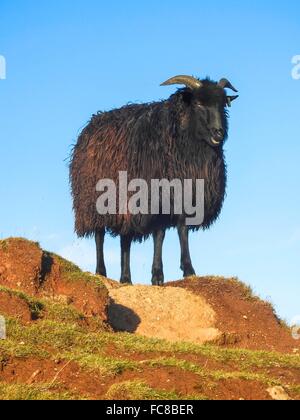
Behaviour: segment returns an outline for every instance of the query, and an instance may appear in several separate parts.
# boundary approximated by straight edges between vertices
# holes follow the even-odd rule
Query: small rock
[[[292,400],[283,387],[279,386],[277,386],[275,387],[269,388],[267,391],[273,400],[279,401],[283,401]]]
[[[243,316],[244,321],[245,320],[248,320],[248,317],[247,316]]]
[[[41,374],[42,373],[41,370],[36,370],[38,371],[35,371],[27,382],[28,385],[30,385],[34,383],[37,376]]]

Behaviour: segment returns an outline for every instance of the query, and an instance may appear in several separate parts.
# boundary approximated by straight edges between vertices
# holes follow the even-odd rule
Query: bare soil
[[[216,314],[216,327],[224,333],[224,345],[250,349],[255,350],[262,350],[286,352],[292,352],[300,348],[300,344],[292,338],[291,331],[285,327],[275,313],[273,308],[270,304],[250,295],[243,284],[233,279],[231,280],[221,278],[207,277],[201,277],[199,278],[192,278],[167,284],[167,287],[180,287],[204,298],[209,305],[213,308]]]
[[[0,384],[30,386],[42,385],[45,389],[67,391],[88,399],[106,399],[111,386],[120,385],[120,390],[115,397],[119,399],[131,397],[121,384],[142,382],[154,390],[174,393],[183,398],[188,397],[233,400],[271,400],[269,380],[283,385],[292,399],[300,399],[299,342],[292,339],[290,330],[280,322],[270,304],[254,297],[244,285],[236,280],[211,277],[196,277],[169,283],[163,288],[147,286],[122,286],[117,282],[83,273],[76,267],[57,256],[41,250],[39,245],[22,239],[12,239],[0,242],[0,315],[19,321],[25,329],[42,321],[36,317],[30,303],[30,299],[45,298],[80,312],[83,317],[78,326],[88,334],[91,320],[100,320],[107,328],[96,332],[100,336],[104,333],[107,344],[98,349],[79,348],[87,358],[87,364],[96,352],[114,362],[136,363],[137,369],[125,368],[114,374],[100,374],[98,370],[90,366],[85,367],[77,361],[78,348],[74,348],[74,361],[57,356],[58,348],[49,344],[40,348],[51,353],[51,357],[38,357],[27,353],[22,350],[29,339],[24,333],[24,343],[18,338],[9,345],[0,341]],[[164,352],[117,346],[113,338],[120,332],[172,342],[202,344],[210,342],[218,349],[238,349],[261,350],[284,356],[294,354],[295,365],[282,363],[261,364],[252,360],[246,373],[243,366],[248,356],[237,353],[237,358],[216,358],[208,353],[191,353],[179,351]],[[170,366],[158,363],[161,359],[176,361]],[[74,328],[71,320],[62,323],[62,332],[66,326]],[[87,336],[87,343],[93,338]],[[249,352],[249,359],[255,357]],[[16,290],[27,295],[17,294]],[[118,341],[122,343],[122,334]]]
[[[180,341],[192,342],[200,344],[219,339],[221,335],[220,331],[215,327],[216,323],[216,314],[210,305],[201,297],[180,288],[166,288],[143,286],[129,286],[118,288],[110,289],[109,293],[112,301],[109,307],[109,321],[114,330],[132,332],[147,337],[151,337],[168,340],[173,342]]]

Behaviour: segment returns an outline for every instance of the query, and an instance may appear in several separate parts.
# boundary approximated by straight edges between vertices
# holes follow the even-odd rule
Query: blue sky
[[[0,80],[0,134],[1,144],[0,167],[0,237],[22,236],[39,241],[44,248],[60,253],[76,262],[85,270],[95,270],[94,241],[78,241],[73,233],[72,205],[69,191],[67,158],[80,130],[94,112],[120,106],[130,101],[149,101],[167,98],[175,88],[160,88],[159,83],[176,74],[186,73],[203,77],[207,75],[216,80],[226,76],[238,87],[241,97],[231,110],[230,135],[226,148],[229,177],[227,198],[220,220],[207,232],[194,234],[191,239],[191,249],[197,274],[237,276],[252,286],[259,295],[272,301],[281,316],[289,320],[300,314],[300,210],[299,177],[300,136],[299,132],[300,82],[292,78],[292,57],[300,54],[300,5],[298,1],[222,1],[206,2],[190,0],[185,2],[174,0],[139,2],[81,0],[69,1],[0,0],[0,54],[7,60],[7,80]],[[133,247],[132,269],[134,282],[149,283],[152,258],[152,242]],[[179,247],[176,233],[169,231],[164,250],[165,272],[167,280],[182,278],[179,268]],[[108,239],[106,245],[109,277],[119,278],[119,240]]]

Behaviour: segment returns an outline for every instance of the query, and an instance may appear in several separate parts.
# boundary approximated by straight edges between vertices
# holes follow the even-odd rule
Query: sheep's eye
[[[228,107],[231,107],[232,102],[236,100],[236,99],[240,97],[237,95],[235,96],[229,96],[228,95],[227,100],[226,102]]]

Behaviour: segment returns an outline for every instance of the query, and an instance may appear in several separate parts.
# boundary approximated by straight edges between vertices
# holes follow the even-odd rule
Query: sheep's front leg
[[[121,236],[121,280],[120,280],[122,284],[132,284],[131,278],[130,261],[130,254],[131,248],[132,238],[129,234],[125,236]]]
[[[162,252],[163,244],[165,237],[165,230],[161,229],[162,230],[155,231],[153,235],[154,243],[154,255],[152,271],[152,284],[155,286],[162,286],[164,283],[164,276],[163,267]]]
[[[95,236],[97,255],[97,261],[96,274],[106,277],[107,275],[104,259],[104,245],[105,231],[104,229],[96,232]]]
[[[189,247],[189,232],[188,227],[184,224],[180,224],[178,227],[178,232],[180,241],[181,251],[181,269],[184,273],[184,277],[187,277],[195,275],[195,271],[192,264]]]

